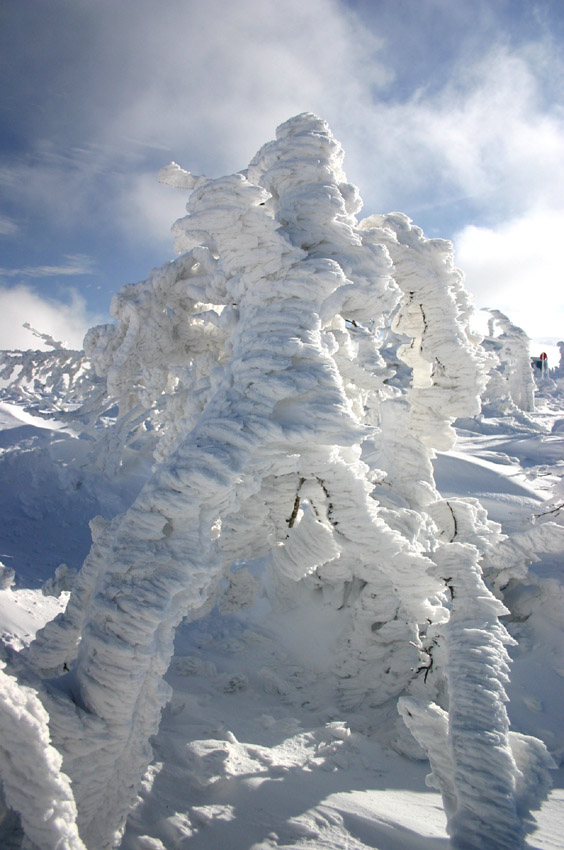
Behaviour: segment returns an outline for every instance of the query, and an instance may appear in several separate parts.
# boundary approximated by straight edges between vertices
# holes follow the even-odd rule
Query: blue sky
[[[125,283],[145,279],[150,269],[173,257],[170,224],[185,211],[182,193],[156,183],[156,171],[173,159],[193,172],[215,176],[240,170],[283,120],[306,109],[324,117],[345,148],[347,177],[359,186],[365,205],[363,214],[403,210],[429,235],[451,239],[477,305],[502,309],[534,338],[564,339],[564,294],[561,245],[564,222],[564,0],[277,0],[4,0],[0,8],[0,61],[2,68],[0,119],[0,347],[34,345],[34,340],[18,326],[25,320],[78,346],[85,328],[107,317],[111,295]]]

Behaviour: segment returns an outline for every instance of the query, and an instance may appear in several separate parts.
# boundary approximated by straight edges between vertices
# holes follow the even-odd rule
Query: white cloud
[[[451,69],[443,84],[432,89],[422,88],[404,102],[376,103],[359,125],[353,147],[355,160],[365,157],[365,165],[360,167],[367,182],[372,183],[382,204],[395,206],[398,198],[420,197],[421,205],[447,203],[460,199],[471,200],[476,210],[505,214],[508,210],[523,211],[538,204],[559,206],[564,196],[564,114],[558,106],[547,107],[543,88],[546,54],[551,52],[550,44],[538,43],[536,51],[496,45],[486,53]],[[562,72],[562,58],[555,55],[553,67],[555,75]],[[369,157],[369,145],[375,153]]]
[[[120,196],[116,217],[121,230],[133,246],[139,242],[140,233],[146,238],[150,237],[153,243],[162,246],[164,256],[173,257],[173,238],[171,234],[171,228],[174,222],[186,214],[187,191],[181,191],[159,183],[154,173],[142,173],[128,179],[127,184]]]
[[[172,158],[194,171],[216,176],[244,168],[259,146],[273,136],[276,125],[302,110],[314,110],[333,123],[352,124],[370,108],[372,93],[390,79],[391,73],[377,60],[381,40],[361,24],[347,7],[333,0],[285,0],[284,4],[263,0],[209,0],[205,4],[174,0],[165,4],[149,0],[101,1],[95,4],[80,4],[70,9],[63,3],[55,3],[55,22],[46,11],[44,29],[34,22],[34,36],[41,41],[30,61],[45,97],[41,110],[26,111],[33,123],[32,143],[25,157],[5,160],[3,172],[6,195],[25,210],[44,211],[50,222],[71,230],[80,221],[84,229],[118,226],[129,240],[162,242],[161,216],[143,213],[135,224],[122,213],[125,206],[135,212],[140,193],[139,175],[154,174]],[[66,57],[68,68],[61,81],[56,66],[41,57]],[[43,79],[56,79],[47,91]],[[159,197],[148,189],[140,194]],[[58,99],[52,93],[62,91],[64,96]]]
[[[276,125],[296,112],[311,108],[336,110],[367,97],[372,86],[381,86],[391,75],[378,60],[379,40],[333,0],[285,0],[284,4],[254,0],[240,0],[236,3],[210,0],[205,4],[171,2],[160,7],[159,14],[127,19],[128,40],[122,47],[131,58],[139,57],[134,80],[125,79],[130,91],[126,106],[115,113],[104,129],[112,143],[126,135],[148,142],[182,146],[188,156],[210,161],[209,153],[224,164],[231,159],[236,167],[244,167],[259,143],[269,137]]]
[[[16,235],[19,231],[18,225],[11,219],[8,216],[0,214],[0,236],[12,236]]]
[[[477,306],[500,309],[516,324],[524,328],[530,337],[564,339],[564,298],[562,282],[562,252],[561,241],[564,230],[564,210],[537,209],[510,220],[494,228],[467,226],[454,237],[457,265],[465,271],[467,288],[474,294]]]
[[[28,16],[33,35],[14,51],[11,67],[14,104],[31,97],[41,108],[16,109],[13,119],[23,122],[28,145],[25,156],[5,159],[5,196],[20,210],[19,220],[55,239],[71,245],[72,231],[81,233],[80,246],[92,238],[101,268],[109,264],[101,252],[118,256],[124,240],[128,251],[142,249],[159,261],[171,255],[170,224],[184,212],[183,194],[158,185],[155,172],[172,158],[190,170],[215,176],[244,168],[259,146],[272,137],[277,124],[301,110],[312,110],[326,118],[346,149],[346,172],[359,186],[369,213],[402,208],[434,235],[450,235],[460,224],[451,214],[457,203],[479,224],[528,218],[530,209],[559,208],[564,196],[564,114],[562,107],[563,62],[560,48],[542,28],[529,28],[517,39],[506,3],[495,9],[488,0],[469,5],[461,0],[434,0],[405,20],[392,3],[347,3],[342,0],[252,0],[192,2],[185,0],[100,0],[96,3],[70,4],[55,0],[51,6]],[[350,7],[370,9],[363,25]],[[23,279],[34,278],[28,267],[19,270]],[[421,88],[413,94],[413,79],[422,80]],[[503,228],[491,226],[498,241]]]
[[[138,78],[129,84],[127,103],[108,118],[103,131],[106,144],[137,141],[136,152],[148,154],[141,176],[121,175],[119,200],[120,224],[130,238],[162,240],[173,223],[163,190],[152,187],[157,169],[172,159],[191,171],[216,176],[245,168],[259,147],[274,136],[276,126],[298,112],[315,111],[334,125],[351,126],[370,110],[372,93],[388,82],[392,74],[378,60],[380,40],[360,23],[346,8],[331,0],[286,0],[283,4],[252,0],[226,4],[223,0],[212,0],[205,4],[169,3],[156,17],[138,16],[123,48],[129,54],[138,56],[142,45],[143,60],[138,67]],[[139,205],[150,198],[156,205],[147,214]],[[122,215],[123,208],[135,212],[136,219]],[[148,162],[156,169],[150,173]]]
[[[40,332],[49,334],[58,340],[66,342],[69,348],[81,349],[84,336],[89,327],[100,322],[99,317],[87,314],[84,300],[74,289],[68,289],[68,302],[44,298],[29,286],[21,284],[11,288],[0,287],[0,348],[4,350],[33,348],[48,350],[49,346],[45,345],[28,330],[23,328],[23,324],[27,322]]]
[[[89,275],[94,273],[94,265],[92,259],[86,255],[82,254],[65,255],[65,260],[63,264],[54,266],[49,265],[33,266],[28,266],[20,268],[0,268],[0,277],[13,277],[40,278],[64,276],[72,276]]]
[[[48,145],[43,145],[31,156],[11,157],[0,166],[0,180],[3,196],[21,210],[22,219],[39,219],[42,230],[46,227],[61,236],[79,224],[83,233],[93,224],[97,225],[99,205],[111,191],[111,183],[107,178],[121,163],[112,160],[109,151],[102,152],[95,146],[91,150],[73,151],[72,157],[53,156]],[[107,208],[103,211],[107,217]]]

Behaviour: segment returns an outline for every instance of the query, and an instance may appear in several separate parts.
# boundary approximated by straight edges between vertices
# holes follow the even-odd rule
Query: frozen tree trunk
[[[428,755],[432,770],[427,783],[441,791],[453,846],[462,850],[509,850],[524,847],[525,820],[531,809],[539,807],[550,785],[549,770],[554,766],[543,742],[509,731],[505,686],[509,680],[509,659],[506,646],[515,643],[498,619],[508,611],[485,585],[478,562],[479,549],[464,540],[471,528],[472,505],[455,499],[453,515],[458,523],[460,541],[442,544],[433,555],[451,595],[450,619],[444,628],[446,657],[445,669],[448,685],[448,713],[437,706],[409,698],[401,698],[398,708],[406,724]]]
[[[435,450],[450,449],[456,439],[452,424],[457,417],[475,415],[480,409],[479,398],[486,381],[484,366],[485,359],[469,329],[469,306],[461,272],[454,266],[452,245],[444,240],[427,238],[404,214],[394,213],[387,215],[373,215],[359,223],[365,238],[386,246],[394,263],[393,274],[403,296],[393,320],[393,328],[399,339],[409,340],[398,348],[397,355],[411,370],[411,384],[403,397],[384,400],[380,407],[381,430],[375,439],[375,464],[386,471],[386,476],[374,493],[379,498],[423,512],[440,498],[435,485],[432,462]]]
[[[474,416],[479,410],[479,396],[485,382],[484,361],[468,328],[468,304],[461,272],[454,267],[452,245],[444,240],[428,239],[401,213],[374,215],[362,221],[360,227],[366,240],[386,246],[394,263],[393,274],[403,296],[393,320],[394,331],[405,341],[396,353],[411,369],[411,384],[403,396],[384,400],[379,407],[380,429],[373,439],[371,452],[366,451],[378,473],[373,496],[395,509],[397,523],[404,510],[404,522],[409,522],[409,511],[416,511],[418,519],[417,539],[432,560],[439,542],[450,539],[457,532],[450,527],[456,520],[448,502],[442,500],[435,485],[432,463],[435,449],[449,449],[456,436],[452,424],[458,416]],[[366,623],[387,624],[376,632],[383,641],[390,640],[390,630],[399,626],[398,622],[387,623],[382,592],[372,593],[368,586],[356,607],[352,645],[364,663],[372,656],[380,669],[383,663],[374,639],[366,640]],[[414,671],[424,669],[426,664],[413,649],[422,648],[417,627],[407,642],[399,628],[391,670],[403,671],[403,677],[389,676],[399,687],[392,689],[378,682],[377,695],[370,698],[373,705],[407,690]],[[350,704],[370,691],[370,665],[365,663],[364,676],[349,684]],[[448,611],[436,608],[433,622],[448,618]],[[468,523],[477,537],[473,520]]]
[[[445,631],[448,661],[447,674],[449,689],[449,744],[453,765],[452,786],[457,805],[449,818],[448,826],[453,845],[461,850],[479,850],[486,846],[494,850],[516,850],[523,845],[524,831],[517,809],[516,791],[518,771],[509,742],[509,725],[505,705],[507,697],[503,686],[509,681],[509,659],[504,645],[514,642],[497,618],[507,610],[485,587],[477,564],[478,554],[476,548],[467,544],[453,543],[443,547],[436,557],[452,592],[451,616]]]
[[[459,500],[443,501],[435,487],[431,463],[435,449],[450,449],[456,436],[451,424],[456,418],[479,413],[479,398],[486,382],[485,357],[479,354],[469,329],[461,274],[453,265],[452,245],[441,240],[429,240],[400,213],[386,216],[370,216],[361,227],[387,247],[394,262],[394,276],[404,295],[393,325],[395,332],[411,339],[398,350],[398,356],[411,367],[414,379],[405,401],[389,400],[381,406],[380,455],[394,455],[397,470],[389,476],[391,488],[403,503],[433,517],[439,532],[431,556],[451,596],[448,622],[440,629],[446,652],[444,671],[447,683],[449,712],[402,697],[398,707],[407,725],[430,756],[432,768],[431,783],[441,790],[453,845],[462,850],[475,850],[486,847],[498,850],[522,847],[524,832],[517,805],[517,786],[520,775],[510,747],[505,688],[510,664],[504,644],[513,642],[497,618],[507,611],[485,586],[478,563],[479,553],[476,543],[497,535],[471,505]],[[520,373],[519,384],[525,384],[530,371],[526,346],[528,373]]]

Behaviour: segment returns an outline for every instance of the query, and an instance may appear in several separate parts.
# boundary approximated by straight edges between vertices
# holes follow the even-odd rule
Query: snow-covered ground
[[[438,850],[449,845],[440,793],[425,787],[428,762],[408,759],[380,746],[379,727],[388,721],[380,709],[345,710],[335,702],[329,674],[340,635],[339,613],[313,592],[300,603],[274,609],[264,596],[240,611],[216,608],[195,622],[185,622],[177,632],[174,657],[167,678],[173,690],[153,745],[154,757],[144,779],[136,808],[131,812],[121,847],[125,850],[255,850],[269,848],[348,850]],[[71,570],[79,568],[90,544],[88,521],[97,513],[113,514],[129,505],[146,473],[145,467],[125,467],[114,479],[106,478],[87,465],[84,442],[62,424],[34,416],[4,402],[0,408],[1,433],[0,560],[15,571],[15,585],[0,591],[0,631],[7,656],[30,641],[35,631],[65,605],[68,595],[44,596],[40,588],[63,560]],[[564,432],[555,424],[564,418],[564,411],[553,398],[549,408],[542,400],[528,427],[511,419],[476,420],[472,428],[461,429],[454,450],[438,455],[433,466],[441,496],[476,496],[507,532],[516,532],[532,513],[540,514],[551,487],[562,474]],[[521,613],[506,625],[519,642],[513,653],[509,711],[513,729],[542,738],[560,765],[564,752],[564,624],[562,563],[557,557],[545,555],[530,569],[551,591],[541,595],[541,585],[530,584],[515,607]],[[564,769],[553,771],[553,791],[536,816],[536,828],[528,837],[528,847],[543,850],[564,848]],[[9,812],[0,825],[0,846],[6,850],[22,846],[18,820]]]

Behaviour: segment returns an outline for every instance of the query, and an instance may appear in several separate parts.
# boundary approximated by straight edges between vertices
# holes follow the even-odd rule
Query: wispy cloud
[[[0,214],[0,236],[15,236],[19,232],[19,228],[15,221],[5,215]]]
[[[9,278],[42,278],[66,276],[78,276],[94,274],[94,262],[89,256],[82,254],[73,254],[71,255],[66,255],[63,264],[59,265],[50,265],[28,266],[21,268],[0,268],[0,277]]]
[[[557,104],[552,108],[546,106],[543,89],[544,69],[532,49],[493,46],[486,54],[453,69],[442,85],[431,90],[422,89],[403,102],[377,103],[369,113],[354,141],[354,160],[363,160],[362,171],[372,189],[369,201],[379,201],[387,207],[408,203],[411,207],[448,203],[463,197],[476,214],[499,218],[539,203],[560,206],[564,195],[564,112]],[[564,67],[562,59],[554,58],[554,72]],[[371,145],[375,155],[368,156]]]
[[[456,0],[432,0],[408,20],[399,14],[396,4],[345,3],[334,0],[287,0],[283,5],[256,0],[210,0],[206,4],[145,0],[69,5],[53,0],[60,26],[42,26],[40,14],[27,22],[40,49],[29,54],[18,78],[18,58],[11,82],[37,80],[43,108],[14,113],[18,122],[32,122],[34,144],[24,158],[8,163],[7,186],[13,198],[68,225],[99,226],[100,222],[115,223],[129,240],[162,242],[160,216],[141,214],[139,222],[122,214],[125,206],[138,213],[139,175],[149,175],[172,158],[199,173],[219,174],[241,169],[280,121],[306,108],[325,116],[347,150],[347,172],[360,186],[370,211],[452,204],[452,198],[462,198],[498,215],[532,204],[530,192],[562,197],[562,112],[547,102],[547,92],[557,92],[564,65],[547,26],[539,25],[531,36],[512,44],[507,34],[513,22],[503,10],[480,0],[471,6]],[[372,10],[363,20],[351,10],[354,5]],[[62,75],[54,57],[66,56],[67,73]],[[39,77],[44,73],[54,84],[47,92]],[[96,49],[103,49],[104,62],[95,61]]]
[[[157,181],[153,172],[141,173],[123,180],[123,190],[119,195],[119,200],[116,206],[115,219],[118,228],[133,248],[138,244],[140,233],[145,234],[155,245],[160,244],[165,255],[170,255],[173,249],[173,238],[170,231],[174,221],[186,214],[186,205],[187,193],[178,191]]]
[[[14,57],[8,82],[17,104],[19,92],[29,99],[42,97],[37,109],[14,110],[12,118],[31,143],[24,156],[8,156],[4,163],[5,190],[12,202],[66,228],[117,224],[128,238],[144,242],[157,237],[151,215],[136,222],[121,213],[129,203],[134,214],[139,190],[138,174],[154,173],[173,158],[200,173],[219,175],[244,168],[259,146],[271,137],[277,124],[300,111],[314,110],[335,124],[344,109],[343,124],[350,123],[355,104],[359,115],[367,112],[372,94],[391,79],[391,70],[378,60],[382,41],[336,0],[287,0],[282,4],[253,0],[208,0],[207,4],[172,0],[164,4],[146,0],[71,5],[54,0],[54,6],[26,20],[26,41],[33,41],[36,49]]]

